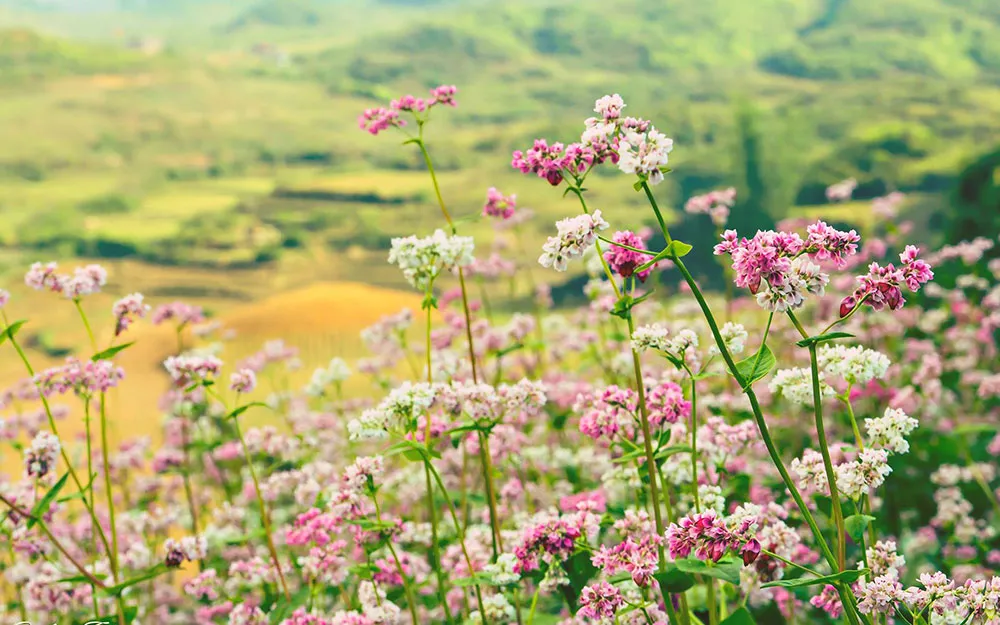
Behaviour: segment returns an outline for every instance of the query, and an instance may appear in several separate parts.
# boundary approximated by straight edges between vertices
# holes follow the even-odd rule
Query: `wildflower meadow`
[[[246,359],[228,357],[224,331],[197,306],[127,294],[106,311],[88,302],[109,280],[99,264],[67,270],[44,258],[26,270],[24,284],[0,290],[0,357],[22,363],[23,379],[0,393],[4,457],[19,460],[0,483],[4,622],[213,625],[564,624],[731,625],[797,623],[1000,625],[1000,361],[1000,260],[987,261],[998,233],[937,250],[919,246],[897,215],[899,192],[872,201],[876,225],[865,237],[821,219],[784,221],[774,230],[727,230],[737,191],[728,187],[687,199],[680,217],[661,210],[657,192],[682,144],[615,94],[598,98],[578,137],[542,137],[512,154],[511,167],[563,198],[565,213],[527,264],[513,252],[527,248],[519,227],[533,216],[511,190],[484,186],[482,207],[455,206],[441,193],[429,133],[461,96],[448,84],[360,114],[358,141],[394,141],[420,157],[440,213],[440,229],[392,239],[387,259],[421,298],[422,307],[386,316],[361,334],[369,355],[347,362],[337,354],[300,389],[286,383],[282,372],[299,365],[296,348],[277,339]],[[111,414],[108,398],[130,380],[119,362],[140,323],[171,327],[177,342],[161,369],[171,388],[160,400],[160,414]],[[52,306],[73,310],[91,348],[52,368],[37,367],[26,352],[23,330],[33,315],[17,301],[24,288],[50,292]],[[614,177],[621,191],[648,201],[628,222],[611,224],[587,190],[591,176]],[[161,419],[159,440],[111,436],[114,419]],[[671,234],[679,219],[715,233],[715,248],[693,246]],[[570,270],[588,277],[573,288],[579,304],[555,303],[554,288]],[[494,240],[477,240],[463,233],[472,217],[493,223]],[[711,290],[694,267],[718,264],[726,284]],[[851,199],[857,183],[849,179],[826,190],[831,203]],[[499,305],[507,281],[530,295]],[[368,393],[347,393],[344,383],[361,379]]]

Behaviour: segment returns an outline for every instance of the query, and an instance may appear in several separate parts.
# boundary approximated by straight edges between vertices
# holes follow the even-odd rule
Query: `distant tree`
[[[993,151],[982,156],[968,166],[960,175],[952,195],[952,208],[947,233],[948,243],[955,243],[981,236],[995,237],[1000,229],[1000,145]]]

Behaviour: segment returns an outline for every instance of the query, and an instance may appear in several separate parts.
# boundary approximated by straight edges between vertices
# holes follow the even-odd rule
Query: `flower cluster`
[[[708,193],[691,197],[685,204],[684,209],[688,214],[708,214],[715,225],[719,227],[724,226],[729,216],[731,208],[736,204],[736,189],[731,187],[726,189],[713,191]]]
[[[549,238],[543,246],[543,253],[539,258],[539,263],[545,267],[551,267],[558,271],[566,271],[569,261],[582,256],[585,250],[591,246],[597,240],[598,232],[608,228],[609,224],[602,218],[601,211],[597,210],[592,214],[582,214],[575,217],[563,219],[556,223],[558,234]]]
[[[760,555],[761,545],[752,535],[756,525],[756,518],[748,516],[729,524],[713,510],[701,513],[693,513],[670,525],[666,532],[667,549],[670,556],[675,559],[689,557],[692,553],[699,559],[717,562],[729,551],[738,552],[747,566]]]
[[[611,270],[624,278],[635,276],[640,282],[644,282],[656,267],[655,263],[639,271],[635,270],[646,263],[653,257],[635,250],[645,250],[646,242],[642,236],[630,231],[617,231],[613,238],[614,244],[610,245],[604,253],[604,257]]]
[[[497,217],[506,220],[511,219],[514,215],[516,208],[516,195],[505,196],[499,190],[494,187],[490,187],[487,192],[487,200],[483,207],[483,216]]]
[[[406,280],[413,286],[422,291],[427,291],[443,271],[455,271],[473,262],[474,241],[471,237],[448,235],[442,230],[436,230],[432,236],[420,238],[415,236],[392,239],[388,262],[396,265],[401,269]]]
[[[852,294],[844,299],[840,306],[840,317],[845,317],[859,305],[867,304],[877,311],[887,307],[891,310],[896,310],[902,307],[905,302],[901,288],[904,283],[911,292],[918,292],[921,286],[933,279],[934,274],[929,264],[917,258],[919,249],[909,244],[900,255],[901,266],[897,268],[891,263],[884,267],[874,262],[869,265],[868,273],[857,278],[859,285]]]

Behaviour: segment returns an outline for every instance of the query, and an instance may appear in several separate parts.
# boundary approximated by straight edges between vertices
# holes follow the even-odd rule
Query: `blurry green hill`
[[[674,204],[716,185],[769,189],[763,204],[774,217],[824,202],[824,186],[851,175],[859,179],[861,198],[899,189],[913,193],[921,206],[943,207],[963,167],[1000,143],[1000,3],[990,0],[701,0],[694,2],[519,0],[0,0],[0,235],[0,241],[18,247],[62,246],[73,253],[136,254],[159,262],[213,264],[261,262],[314,242],[339,250],[354,242],[377,251],[398,228],[422,228],[422,222],[378,219],[379,211],[392,210],[388,196],[422,199],[403,175],[423,165],[393,140],[371,139],[357,131],[356,116],[362,108],[441,83],[459,85],[461,107],[442,116],[430,131],[433,150],[465,213],[475,213],[486,187],[495,185],[518,192],[545,213],[566,210],[542,188],[509,172],[509,152],[540,136],[572,141],[595,99],[606,93],[621,92],[633,114],[651,118],[676,141],[675,169],[663,191]]]

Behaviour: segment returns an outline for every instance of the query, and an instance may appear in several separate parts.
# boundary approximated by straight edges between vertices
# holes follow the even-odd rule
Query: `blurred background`
[[[877,226],[870,199],[895,191],[906,192],[900,218],[914,222],[911,238],[929,246],[997,233],[1000,221],[1000,4],[995,0],[721,0],[677,1],[543,0],[0,0],[0,285],[15,293],[7,314],[32,319],[23,331],[39,363],[55,362],[82,345],[83,334],[70,304],[23,288],[22,273],[32,261],[101,262],[112,274],[107,293],[86,303],[106,328],[113,300],[138,290],[154,305],[177,299],[199,304],[237,331],[236,357],[279,335],[301,346],[306,363],[359,354],[358,329],[405,306],[419,310],[419,298],[384,260],[392,236],[427,233],[442,225],[419,153],[393,135],[371,137],[357,128],[360,111],[441,83],[458,85],[459,109],[437,110],[427,135],[447,201],[485,255],[493,241],[492,225],[477,219],[488,187],[495,186],[538,214],[525,228],[526,253],[505,252],[531,265],[554,220],[578,211],[544,182],[512,171],[509,154],[539,137],[572,142],[601,94],[620,92],[633,115],[647,117],[675,141],[673,172],[657,190],[678,221],[688,196],[734,185],[739,196],[730,224],[741,229],[768,227],[786,216],[820,217],[864,230]],[[612,225],[650,219],[643,199],[611,168],[592,181],[593,206],[604,211]],[[143,379],[165,385],[157,360],[172,348],[171,332],[142,327],[143,348],[127,355],[135,402],[150,395]],[[858,180],[853,202],[827,204],[825,187],[850,176]],[[552,274],[558,301],[579,293],[579,277]],[[0,380],[23,374],[8,353],[0,359]],[[709,242],[712,228],[702,227],[682,238]]]

